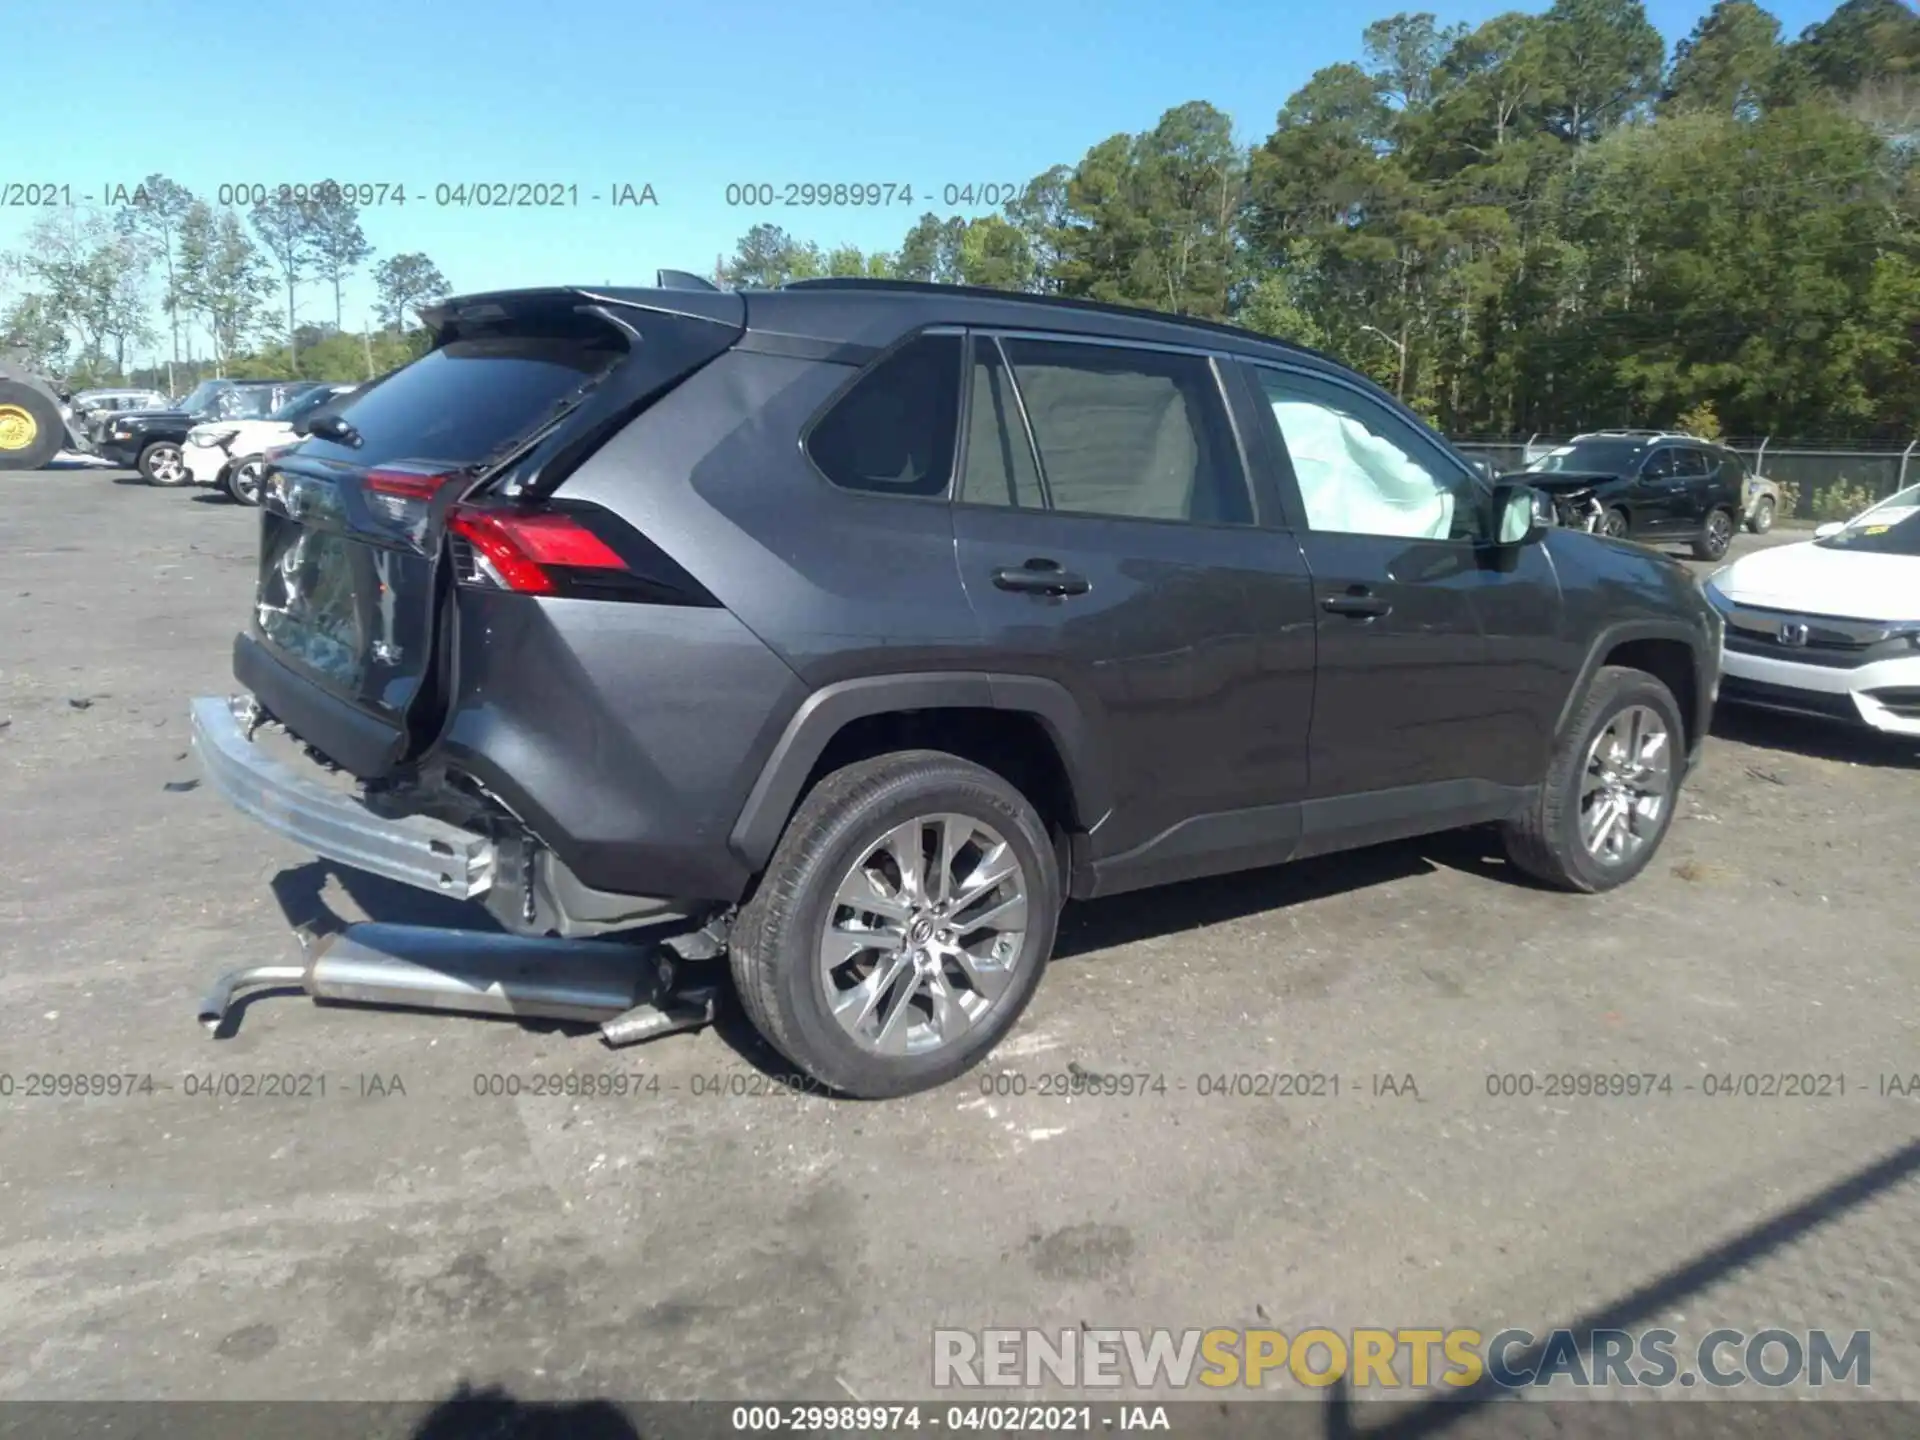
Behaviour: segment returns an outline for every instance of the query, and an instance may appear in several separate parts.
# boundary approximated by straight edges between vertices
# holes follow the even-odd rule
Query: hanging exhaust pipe
[[[218,1032],[238,992],[263,986],[297,985],[317,1002],[394,1006],[478,1015],[621,1023],[604,1029],[610,1044],[628,1043],[709,1022],[713,1015],[715,992],[709,989],[674,994],[675,966],[659,947],[369,923],[303,943],[304,963],[253,966],[221,976],[199,1007],[198,1019],[211,1032]]]

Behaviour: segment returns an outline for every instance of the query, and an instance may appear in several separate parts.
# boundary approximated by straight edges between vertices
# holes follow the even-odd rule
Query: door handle
[[[1392,604],[1361,587],[1355,587],[1345,593],[1327,596],[1322,599],[1322,608],[1329,613],[1356,618],[1369,619],[1383,617],[1391,612]]]
[[[1045,596],[1063,597],[1086,594],[1092,586],[1085,576],[1065,571],[1056,562],[1049,560],[1030,560],[1020,567],[1007,567],[994,570],[990,579],[996,587],[1010,591]]]

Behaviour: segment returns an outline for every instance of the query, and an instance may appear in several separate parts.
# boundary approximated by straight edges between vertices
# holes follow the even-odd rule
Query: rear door
[[[1203,353],[1067,337],[976,334],[954,530],[962,576],[996,669],[1045,676],[1068,688],[1102,740],[1114,790],[1114,811],[1093,834],[1095,863],[1120,859],[1102,886],[1168,881],[1232,864],[1282,859],[1295,844],[1312,686],[1313,642],[1307,572],[1292,537],[1259,525],[1215,360]]]
[[[1680,475],[1680,452],[1674,445],[1661,445],[1654,448],[1643,461],[1626,497],[1635,538],[1655,538],[1672,534],[1684,528],[1683,516],[1686,508],[1685,482]]]
[[[604,439],[652,396],[727,348],[739,334],[739,323],[592,303],[574,293],[548,291],[486,297],[444,317],[439,343],[425,357],[363,391],[269,469],[263,506],[259,579],[252,625],[236,642],[235,674],[274,716],[345,768],[365,779],[385,774],[407,756],[413,721],[430,730],[433,718],[410,714],[417,699],[430,696],[443,596],[441,515],[485,474],[534,435],[542,438],[528,462],[557,453],[576,432]]]
[[[1675,464],[1676,487],[1672,509],[1675,534],[1688,534],[1702,529],[1718,488],[1716,456],[1703,447],[1694,445],[1678,446]]]

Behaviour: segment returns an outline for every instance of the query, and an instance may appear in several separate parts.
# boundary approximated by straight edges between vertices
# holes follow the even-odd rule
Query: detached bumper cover
[[[266,827],[320,856],[347,866],[460,900],[483,896],[492,886],[496,863],[495,845],[485,837],[424,816],[391,819],[375,815],[351,795],[333,790],[261,750],[249,737],[243,717],[246,701],[202,696],[191,703],[192,744],[210,785],[235,807]]]

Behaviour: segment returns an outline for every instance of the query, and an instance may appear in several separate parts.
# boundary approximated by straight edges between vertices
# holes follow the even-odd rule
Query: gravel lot
[[[1879,1094],[1883,1077],[1919,1073],[1920,763],[1914,751],[1788,721],[1724,716],[1655,868],[1616,896],[1577,900],[1516,884],[1484,835],[1462,834],[1076,907],[1040,997],[985,1079],[1025,1095],[983,1095],[981,1075],[911,1101],[870,1106],[794,1095],[765,1080],[772,1062],[737,1023],[616,1053],[576,1031],[260,999],[224,1042],[203,1035],[192,1007],[219,970],[292,955],[288,922],[467,919],[462,910],[329,871],[257,829],[198,786],[184,719],[188,696],[228,690],[228,642],[250,598],[256,516],[202,492],[157,492],[109,471],[0,475],[0,1069],[16,1083],[0,1113],[0,1399],[435,1399],[465,1381],[532,1398],[928,1398],[934,1326],[1524,1326],[1537,1331],[1602,1315],[1629,1326],[1872,1329],[1874,1396],[1920,1401],[1920,1100]],[[1672,1074],[1674,1094],[1640,1099],[1490,1098],[1489,1073],[1623,1070]],[[476,1076],[647,1076],[625,1099],[483,1098]],[[1202,1098],[1200,1076],[1320,1071],[1343,1077],[1338,1099]],[[1703,1075],[1845,1073],[1844,1099],[1704,1098]],[[325,1075],[324,1099],[190,1096],[189,1079],[244,1074]],[[154,1092],[119,1098],[25,1098],[28,1074],[150,1073]],[[1067,1069],[1164,1076],[1166,1093],[1115,1099],[1037,1093]],[[1412,1076],[1418,1095],[1375,1094],[1373,1075]]]

